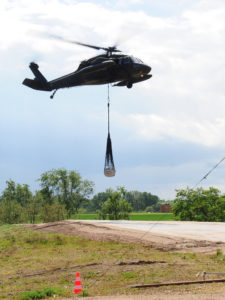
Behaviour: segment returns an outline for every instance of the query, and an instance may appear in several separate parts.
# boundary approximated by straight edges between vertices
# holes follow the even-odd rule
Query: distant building
[[[171,205],[169,204],[160,204],[160,212],[163,213],[167,213],[171,212]]]

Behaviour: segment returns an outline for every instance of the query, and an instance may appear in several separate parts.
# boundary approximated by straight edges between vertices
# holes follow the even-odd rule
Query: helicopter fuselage
[[[82,61],[77,70],[74,72],[58,78],[48,82],[38,69],[38,65],[34,63],[30,63],[30,67],[35,76],[35,80],[27,79],[23,80],[23,84],[31,88],[38,90],[49,91],[78,86],[87,85],[99,85],[104,84],[115,83],[114,86],[126,86],[130,89],[134,83],[146,80],[152,77],[152,75],[148,73],[151,71],[151,67],[145,64],[140,60],[131,56],[112,54],[109,58],[107,54],[103,54],[92,58],[86,61]]]

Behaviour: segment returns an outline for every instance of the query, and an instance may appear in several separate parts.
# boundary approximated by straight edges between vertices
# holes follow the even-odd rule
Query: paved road
[[[217,222],[189,222],[167,221],[108,221],[103,221],[97,220],[92,222],[106,225],[115,226],[123,228],[134,229],[143,231],[147,231],[160,234],[187,238],[217,242],[225,242],[225,223]]]

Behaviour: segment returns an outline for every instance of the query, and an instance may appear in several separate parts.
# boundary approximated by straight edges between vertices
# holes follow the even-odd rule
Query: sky
[[[20,184],[29,184],[33,191],[39,188],[38,179],[43,172],[53,169],[62,168],[79,171],[83,179],[93,180],[95,184],[95,194],[111,187],[123,186],[128,190],[146,191],[158,195],[161,199],[170,200],[174,199],[177,189],[192,187],[219,161],[225,156],[225,23],[225,2],[221,0],[160,0],[81,1],[69,0],[0,0],[0,140],[0,192],[5,188],[7,180],[11,179]],[[145,82],[134,84],[132,90],[125,87],[110,87],[111,113],[111,134],[116,176],[112,178],[105,177],[103,173],[106,147],[107,129],[107,85],[77,87],[58,91],[52,101],[49,93],[30,89],[21,84],[24,78],[34,78],[28,66],[31,61],[35,61],[46,78],[50,80],[75,71],[81,61],[102,53],[95,50],[46,38],[47,35],[56,35],[69,39],[105,47],[115,45],[126,54],[133,55],[151,66],[153,77]],[[205,188],[215,186],[225,193],[225,163],[220,164],[201,185]]]

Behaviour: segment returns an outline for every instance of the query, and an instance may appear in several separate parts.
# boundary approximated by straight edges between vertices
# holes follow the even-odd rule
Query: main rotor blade
[[[75,44],[91,48],[98,50],[102,49],[105,50],[105,48],[100,47],[88,44],[82,43],[75,41],[66,39],[59,36],[51,35],[50,37],[54,39],[59,40],[63,42]]]
[[[121,52],[120,50],[116,49],[116,46],[105,48],[107,47],[101,47],[93,45],[83,43],[71,40],[66,39],[59,36],[51,35],[50,37],[54,39],[59,40],[63,42],[75,44],[91,48],[98,50],[104,50],[108,52],[108,51],[117,52]]]
[[[105,50],[105,48],[100,47],[92,45],[87,44],[74,41],[63,39],[61,40],[65,40],[63,41],[68,42],[70,43],[79,45],[91,48],[98,50],[102,49]]]

